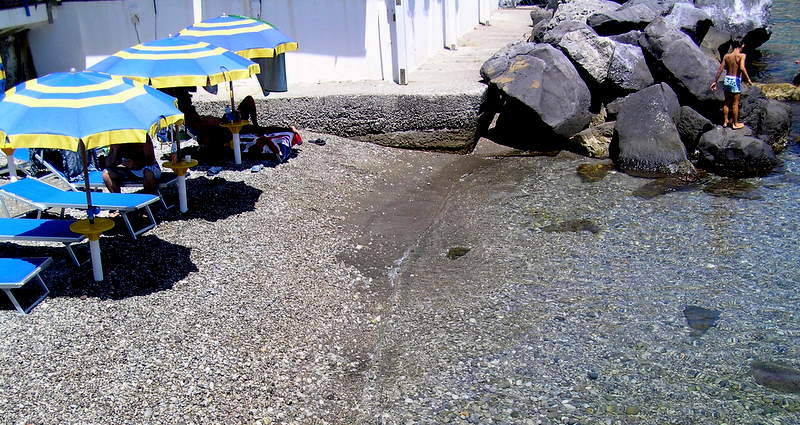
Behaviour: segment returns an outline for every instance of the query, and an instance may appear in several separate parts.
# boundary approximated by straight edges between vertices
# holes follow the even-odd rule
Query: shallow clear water
[[[765,68],[755,76],[759,82],[791,82],[800,70],[800,65],[794,63],[800,58],[800,0],[774,0],[771,12],[772,26],[773,32],[770,40],[761,47],[762,58]],[[800,103],[794,101],[792,105],[795,119],[793,123],[793,133],[795,137],[800,135],[800,114]]]
[[[784,164],[769,176],[733,181],[711,175],[706,182],[657,194],[641,188],[654,182],[613,171],[595,183],[583,181],[575,170],[598,161],[563,153],[553,158],[494,158],[494,162],[432,178],[432,183],[448,182],[439,207],[429,210],[432,216],[393,272],[389,309],[381,311],[384,324],[376,388],[391,424],[413,417],[429,418],[431,423],[610,424],[797,424],[800,410],[800,395],[767,387],[758,382],[752,369],[764,361],[800,368],[800,290],[800,243],[800,146],[793,144],[779,156]],[[800,58],[800,5],[797,0],[775,0],[773,38],[764,48],[766,69],[757,76],[759,81],[790,81],[799,67],[793,61]],[[719,319],[705,332],[695,332],[686,313],[691,310],[711,311]],[[749,190],[723,197],[711,188],[720,186]],[[446,256],[456,246],[472,250],[455,260]],[[560,231],[576,223],[589,223],[576,231]],[[795,117],[800,117],[800,107],[794,103]],[[793,133],[800,134],[796,118]]]

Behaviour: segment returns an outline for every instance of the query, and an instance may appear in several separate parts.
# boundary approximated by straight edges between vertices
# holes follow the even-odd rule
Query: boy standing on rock
[[[741,84],[742,80],[740,75],[744,75],[747,84],[751,86],[752,82],[745,68],[745,61],[746,55],[741,52],[745,45],[734,39],[731,43],[732,51],[724,56],[715,77],[713,82],[710,87],[711,90],[716,90],[717,86],[717,82],[724,69],[726,74],[723,81],[723,89],[725,98],[723,108],[723,127],[727,127],[729,122],[728,115],[730,110],[732,114],[731,126],[734,130],[744,128],[744,124],[738,122],[739,114],[739,102],[742,89]]]

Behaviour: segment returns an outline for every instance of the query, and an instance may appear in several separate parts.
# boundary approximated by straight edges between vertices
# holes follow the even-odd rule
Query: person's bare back
[[[735,51],[725,55],[723,58],[723,62],[725,69],[726,75],[730,76],[741,77],[741,71],[740,64],[744,64],[746,56],[745,54]]]

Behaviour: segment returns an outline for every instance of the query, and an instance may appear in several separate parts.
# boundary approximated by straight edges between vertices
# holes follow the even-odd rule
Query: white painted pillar
[[[479,0],[479,23],[485,25],[490,25],[490,17],[492,9],[491,6],[492,2],[497,5],[497,0]]]
[[[456,50],[457,40],[457,29],[458,23],[456,5],[456,0],[444,0],[444,48],[451,50]]]
[[[408,65],[407,43],[406,18],[407,9],[406,4],[407,0],[395,0],[395,8],[394,12],[395,16],[394,24],[395,22],[397,40],[396,47],[396,55],[398,63],[398,84],[407,85],[408,81],[407,79]]]
[[[202,21],[202,1],[204,0],[193,0],[193,21],[194,23],[198,23]]]

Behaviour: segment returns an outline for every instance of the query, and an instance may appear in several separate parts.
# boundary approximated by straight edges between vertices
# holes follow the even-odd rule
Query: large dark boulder
[[[537,26],[534,30],[534,40],[538,42],[551,44],[555,46],[559,46],[564,36],[571,32],[584,30],[593,31],[586,24],[580,21],[564,21],[549,29],[547,24]]]
[[[746,87],[741,97],[740,110],[740,121],[752,128],[755,135],[766,142],[776,151],[781,151],[788,144],[792,117],[792,112],[789,105],[780,101],[767,98],[759,87]]]
[[[668,84],[657,84],[630,95],[625,99],[617,117],[613,139],[610,148],[610,156],[618,167],[629,174],[653,177],[675,175],[694,175],[696,171],[688,159],[676,125],[680,118],[680,107],[677,97]]]
[[[695,151],[700,138],[703,134],[714,128],[713,123],[693,109],[687,106],[682,106],[680,112],[680,116],[677,127],[681,139],[686,147],[687,153],[691,156]]]
[[[769,10],[771,6],[772,0],[695,0],[695,5],[707,12],[713,21],[714,27],[730,34],[735,38],[742,39],[748,50],[756,48],[768,40],[771,34]]]
[[[703,38],[700,44],[701,48],[711,56],[715,61],[720,61],[729,48],[732,37],[730,34],[715,28],[711,27]]]
[[[527,119],[517,124],[528,128],[529,137],[533,137],[537,130],[548,130],[535,136],[542,136],[548,133],[565,138],[570,137],[585,128],[591,118],[589,110],[591,98],[589,90],[570,61],[562,52],[547,44],[525,43],[517,43],[506,48],[497,53],[485,63],[481,69],[481,74],[485,81],[499,89],[502,95],[514,100],[507,103],[515,107],[523,105],[529,109]]]
[[[720,175],[730,177],[748,177],[765,175],[774,169],[779,163],[771,147],[760,139],[746,135],[746,131],[718,127],[703,134],[698,144],[698,149],[700,153],[698,165]]]
[[[665,17],[666,21],[672,24],[691,37],[694,42],[699,45],[702,41],[712,25],[712,21],[707,12],[692,5],[687,3],[676,3]]]
[[[611,88],[618,93],[629,93],[649,86],[654,83],[654,79],[646,62],[642,49],[638,46],[620,43],[615,43],[614,53],[611,60],[607,78],[607,86]]]
[[[641,31],[633,30],[621,34],[609,36],[609,38],[615,41],[620,43],[634,45],[639,47],[639,40],[641,36]]]
[[[590,16],[586,22],[591,27],[600,35],[615,35],[634,30],[642,30],[658,16],[651,8],[643,4],[622,8],[606,12],[596,13]]]
[[[532,21],[531,25],[536,26],[540,22],[544,21],[548,21],[552,18],[553,14],[552,10],[547,9],[539,7],[533,7],[530,12],[530,16]]]
[[[556,47],[558,47],[567,55],[582,73],[590,86],[598,87],[605,82],[608,75],[615,49],[616,43],[608,38],[599,36],[588,28],[584,28],[565,33]]]
[[[593,14],[607,12],[614,10],[621,6],[617,3],[606,0],[560,0],[554,10],[554,14],[549,24],[549,28],[552,28],[564,21],[578,21],[585,24],[587,18]]]
[[[592,92],[593,100],[595,106],[625,94],[639,90],[653,84],[654,80],[650,72],[640,47],[616,42],[607,37],[599,36],[587,27],[578,27],[578,29],[564,33],[556,47],[560,48],[574,64]],[[556,28],[560,28],[570,25],[565,23]]]
[[[712,114],[720,109],[723,101],[723,93],[718,90],[709,90],[719,64],[702,51],[688,36],[663,18],[658,18],[645,28],[640,43],[654,73],[655,81],[665,81],[675,89],[683,104],[691,106],[705,115]]]
[[[642,5],[649,8],[658,16],[663,16],[667,14],[676,3],[691,3],[693,0],[628,0],[621,8],[628,8]]]
[[[625,101],[629,95],[628,96],[624,96],[616,99],[606,104],[605,105],[606,115],[606,119],[610,121],[615,121]]]

